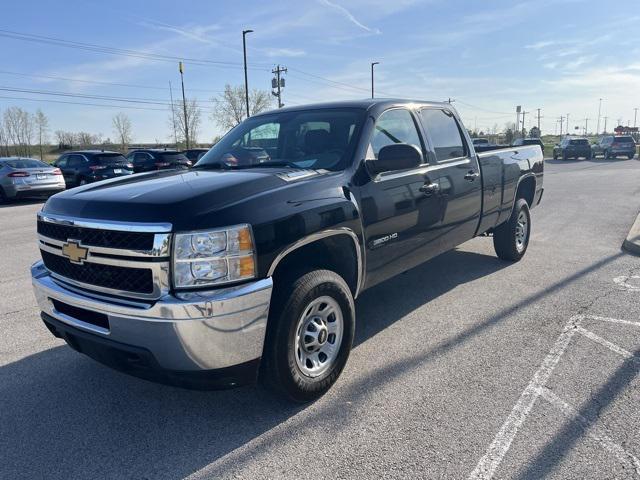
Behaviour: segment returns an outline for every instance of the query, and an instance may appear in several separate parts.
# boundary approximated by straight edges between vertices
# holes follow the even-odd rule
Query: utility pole
[[[587,118],[585,118],[585,126],[584,135],[587,136],[588,128],[588,123],[589,119]]]
[[[519,104],[516,108],[516,120],[514,132],[514,137],[519,131],[520,113],[522,109],[522,108]]]
[[[185,93],[183,77],[183,62],[179,62],[179,69],[181,77],[182,92],[183,100],[184,121],[185,139],[186,149],[189,149],[189,136],[188,123],[187,110]]]
[[[634,108],[634,128],[637,127],[637,120],[638,108]]]
[[[178,149],[178,145],[176,127],[176,123],[174,105],[174,101],[172,93],[172,85],[170,80],[169,82],[170,97],[171,103],[172,123],[174,139],[175,147],[177,151]]]
[[[278,98],[278,108],[282,108],[284,105],[282,102],[282,95],[281,88],[285,88],[285,82],[284,78],[281,78],[281,73],[287,73],[287,68],[282,66],[281,68],[279,64],[276,69],[272,70],[272,73],[276,75],[272,80],[272,89],[276,90],[271,93]]]
[[[455,100],[450,97],[449,97],[447,102],[450,104],[452,104]]]
[[[572,134],[570,132],[569,114],[570,113],[567,113],[566,118],[566,130],[568,135]]]
[[[247,68],[246,40],[246,34],[254,32],[250,29],[242,31],[243,41],[243,49],[244,67],[245,89],[246,114],[247,118],[250,116],[249,101],[248,77]]]
[[[525,115],[531,112],[527,112],[523,110],[522,113],[522,136],[524,139],[525,135]]]
[[[540,125],[541,113],[540,115],[541,110],[539,107],[537,110],[537,126],[539,133],[540,131]]]
[[[379,64],[381,62],[372,62],[371,65],[371,98],[374,98],[374,66]]]
[[[560,116],[560,120],[559,118],[560,124],[560,136],[562,136],[563,130],[563,126],[564,118],[565,118],[564,116]]]
[[[602,98],[600,98],[599,101],[599,105],[597,123],[597,129],[596,134],[598,135],[600,131],[600,122],[601,114]]]
[[[607,116],[602,117],[604,118],[604,134],[608,133],[607,132],[607,121],[609,117]]]

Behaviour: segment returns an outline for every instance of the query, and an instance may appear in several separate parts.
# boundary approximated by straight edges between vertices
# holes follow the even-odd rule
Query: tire
[[[517,262],[525,255],[529,242],[531,227],[531,219],[528,205],[525,200],[521,198],[517,200],[509,220],[495,229],[493,237],[494,248],[498,257],[504,260]]]
[[[609,151],[605,151],[604,154],[604,158],[608,160],[609,159],[611,158]]]
[[[553,156],[553,160],[557,160],[557,156],[554,152]]]
[[[632,154],[628,155],[628,159],[631,160],[633,159],[635,155],[630,155]]]
[[[0,204],[3,204],[8,203],[8,200],[6,195],[3,189],[0,186]]]
[[[562,157],[563,161],[567,161],[568,159],[568,158],[567,154],[563,152]]]
[[[341,373],[349,357],[355,330],[355,309],[352,294],[346,282],[337,273],[327,270],[314,270],[298,276],[294,281],[285,282],[274,291],[261,368],[260,379],[265,386],[283,397],[296,402],[309,402],[322,396],[335,382]]]

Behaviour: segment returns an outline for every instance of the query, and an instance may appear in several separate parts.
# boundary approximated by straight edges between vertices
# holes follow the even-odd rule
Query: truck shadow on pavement
[[[381,369],[364,373],[349,385],[339,386],[329,394],[335,396],[304,407],[283,402],[257,387],[215,392],[188,391],[142,381],[108,369],[64,346],[52,348],[0,368],[0,478],[182,478],[203,469],[213,478],[225,477],[251,460],[268,454],[274,444],[288,441],[302,430],[317,425],[338,431],[348,423],[349,409],[335,409],[332,405],[348,401],[357,405],[366,393],[402,374],[421,367],[436,356],[444,354],[506,318],[519,308],[565,287],[578,278],[617,258],[620,254],[607,258],[507,307],[496,315],[470,327],[411,359],[390,363]],[[358,326],[354,348],[425,303],[457,286],[510,266],[492,256],[455,250],[442,255],[394,279],[365,292],[357,302]]]

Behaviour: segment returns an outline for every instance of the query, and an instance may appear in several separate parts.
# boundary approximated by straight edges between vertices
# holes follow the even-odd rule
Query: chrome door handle
[[[470,181],[474,181],[480,175],[479,172],[471,171],[469,171],[466,175],[465,173],[464,179]]]
[[[439,191],[439,186],[437,183],[425,184],[419,188],[419,191],[423,193],[427,196],[431,196]]]

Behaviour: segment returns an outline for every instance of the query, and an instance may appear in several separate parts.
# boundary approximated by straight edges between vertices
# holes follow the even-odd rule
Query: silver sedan
[[[12,157],[0,158],[0,202],[19,198],[48,196],[61,191],[66,188],[65,182],[60,169],[38,160],[28,158]]]

